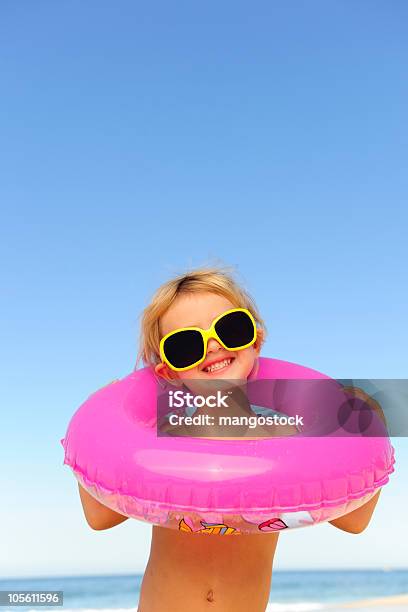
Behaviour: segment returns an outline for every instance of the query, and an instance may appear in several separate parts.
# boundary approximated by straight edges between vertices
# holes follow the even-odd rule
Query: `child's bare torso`
[[[249,612],[265,612],[270,591],[273,560],[279,534],[242,535],[238,537],[182,533],[176,530],[153,526],[152,541],[150,555],[142,583],[138,612]]]
[[[278,538],[278,533],[233,536],[198,533],[185,533],[176,529],[153,526],[152,541],[150,556],[143,580],[138,612],[265,612],[270,592],[273,560]],[[220,432],[217,427],[199,427],[182,425],[175,428],[165,422],[161,430],[171,435],[197,437],[215,436],[223,440],[247,438],[255,440],[262,436],[285,435],[294,435],[298,431],[293,427],[269,427],[269,429],[258,426],[253,429],[226,427]],[[199,409],[196,414],[204,412]]]

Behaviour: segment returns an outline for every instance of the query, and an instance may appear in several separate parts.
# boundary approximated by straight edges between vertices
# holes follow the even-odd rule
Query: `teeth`
[[[224,367],[230,364],[231,362],[231,358],[227,359],[224,359],[226,360],[214,364],[210,366],[205,369],[206,372],[211,373]]]

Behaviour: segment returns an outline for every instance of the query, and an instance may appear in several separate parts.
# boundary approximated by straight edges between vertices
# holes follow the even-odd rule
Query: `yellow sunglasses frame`
[[[205,360],[207,351],[208,341],[211,338],[215,338],[225,350],[235,351],[242,350],[250,346],[256,342],[257,338],[257,329],[255,320],[250,311],[244,308],[234,308],[224,312],[212,321],[211,327],[206,330],[198,327],[186,327],[177,329],[170,332],[163,337],[160,342],[160,354],[162,361],[166,363],[171,370],[176,371],[185,371],[194,368]],[[185,331],[193,331],[193,330],[201,333],[204,345],[202,358],[191,365],[186,367],[178,368],[175,367],[169,362],[164,353],[164,344],[167,339],[178,332]],[[252,341],[246,344],[236,348],[230,349],[224,344],[215,331],[215,325],[223,316],[235,312],[245,312],[250,318],[254,327],[254,337]]]

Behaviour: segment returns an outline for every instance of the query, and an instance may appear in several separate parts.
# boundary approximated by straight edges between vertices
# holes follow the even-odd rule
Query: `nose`
[[[223,348],[215,338],[210,338],[208,342],[207,349],[207,353],[215,352]]]

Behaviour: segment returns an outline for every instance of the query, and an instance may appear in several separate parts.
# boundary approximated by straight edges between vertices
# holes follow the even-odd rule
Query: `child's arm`
[[[368,525],[370,521],[379,497],[381,490],[381,488],[367,503],[353,511],[339,518],[329,522],[334,526],[349,533],[358,534],[362,532]]]
[[[125,521],[128,517],[120,514],[110,509],[102,504],[88,493],[82,486],[78,484],[80,497],[86,519],[89,526],[95,530],[103,530],[108,529]]]
[[[381,490],[381,488],[377,494],[361,507],[339,518],[329,522],[336,527],[348,532],[357,534],[362,532],[368,525],[370,521],[379,497]],[[386,425],[386,420],[381,407],[377,401],[372,398],[360,388],[356,387],[344,387],[344,391],[351,395],[366,402],[370,407],[376,411],[384,423]]]

